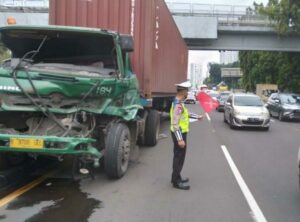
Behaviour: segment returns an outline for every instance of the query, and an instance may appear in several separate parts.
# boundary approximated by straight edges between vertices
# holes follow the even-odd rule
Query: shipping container
[[[146,98],[161,96],[169,96],[175,93],[176,89],[175,84],[186,80],[187,76],[187,64],[188,52],[187,47],[172,17],[164,0],[50,0],[49,18],[50,24],[55,25],[77,26],[98,28],[111,30],[126,34],[132,34],[135,44],[135,49],[131,57],[133,69],[138,78],[140,83],[141,92]]]

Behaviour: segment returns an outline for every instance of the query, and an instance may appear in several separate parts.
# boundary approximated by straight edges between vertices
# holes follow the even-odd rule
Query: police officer
[[[175,188],[186,190],[190,189],[189,183],[189,178],[181,177],[181,171],[183,167],[184,162],[186,153],[187,141],[187,134],[189,130],[189,118],[198,119],[198,120],[202,119],[202,116],[188,112],[187,108],[184,105],[184,101],[187,97],[188,93],[188,89],[192,86],[189,81],[178,84],[176,84],[177,88],[177,93],[170,110],[171,126],[170,128],[174,145],[173,169],[171,182]]]

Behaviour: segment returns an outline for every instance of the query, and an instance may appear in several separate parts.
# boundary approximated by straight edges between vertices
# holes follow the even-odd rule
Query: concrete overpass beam
[[[244,33],[220,32],[218,32],[218,39],[214,40],[206,39],[207,40],[199,39],[191,39],[187,38],[185,39],[190,50],[228,50],[235,51],[233,50],[241,51],[245,50],[264,51],[281,51],[296,52],[300,52],[300,36],[289,36],[280,38],[276,33],[266,33],[262,34],[250,33],[242,32]]]
[[[188,38],[207,39],[217,39],[218,22],[217,17],[210,17],[190,16],[175,16],[177,15],[173,16],[173,17],[178,27],[184,38]]]

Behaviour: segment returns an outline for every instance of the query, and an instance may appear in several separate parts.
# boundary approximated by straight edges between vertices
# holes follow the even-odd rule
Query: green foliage
[[[242,84],[244,88],[248,91],[255,91],[256,84],[261,83],[265,83],[278,84],[280,90],[285,91],[295,92],[300,93],[300,53],[274,52],[252,52],[248,51],[246,52],[240,52],[239,56],[240,58],[241,68],[244,74],[242,80]]]
[[[0,64],[1,62],[2,61],[9,58],[10,56],[10,54],[8,50],[4,47],[0,45]]]
[[[242,81],[243,87],[248,91],[254,91],[257,83],[267,83],[278,84],[280,90],[300,93],[300,53],[284,52],[252,52],[249,51],[245,52],[240,52],[239,56],[240,58],[241,68],[244,74]],[[255,8],[254,12],[259,12],[260,14],[267,15],[274,24],[275,28],[280,36],[287,35],[293,32],[300,33],[300,0],[269,0],[269,2],[266,6],[254,4]]]
[[[217,84],[221,82],[221,65],[217,63],[209,63],[209,71],[210,75],[209,78],[209,82],[206,83]]]
[[[293,31],[299,33],[300,33],[300,1],[298,0],[269,0],[269,3],[264,7],[261,5],[256,5],[256,9],[257,8],[259,13],[265,15],[269,17],[271,21],[275,22],[275,28],[280,35],[287,35],[289,31]]]
[[[221,76],[221,69],[224,68],[236,68],[240,67],[240,63],[239,62],[235,62],[231,64],[225,64],[227,65],[215,63],[209,63],[209,77],[204,80],[204,84],[217,86],[215,85],[219,84],[221,81],[225,81],[224,80]],[[237,78],[226,78],[226,84],[228,84],[230,88],[239,88],[240,85]]]

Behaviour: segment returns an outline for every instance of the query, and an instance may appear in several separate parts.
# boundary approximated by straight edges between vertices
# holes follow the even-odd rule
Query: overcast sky
[[[197,63],[202,64],[203,74],[204,78],[208,72],[207,67],[208,63],[211,62],[219,63],[220,61],[220,55],[218,51],[190,51],[189,54],[189,63]],[[208,4],[229,5],[249,6],[253,6],[254,0],[225,0],[227,1],[221,0],[164,0],[167,2],[191,3]],[[262,3],[265,5],[268,3],[268,0],[255,0],[255,2],[259,4]]]

